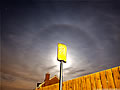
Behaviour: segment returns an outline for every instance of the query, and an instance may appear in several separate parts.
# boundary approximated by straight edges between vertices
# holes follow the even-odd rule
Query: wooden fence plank
[[[76,78],[77,79],[73,79],[72,82],[72,90],[78,90],[78,79]]]
[[[46,86],[45,90],[50,90],[49,86]]]
[[[43,87],[43,90],[47,90],[47,87]]]
[[[69,90],[69,86],[68,85],[69,81],[66,81],[66,90]]]
[[[44,90],[48,90],[48,86],[47,86],[42,89]]]
[[[46,90],[51,90],[51,87],[49,86],[47,86]]]
[[[47,90],[45,88],[47,87],[43,87],[42,90]]]
[[[115,85],[115,87],[118,89],[120,89],[120,77],[119,68],[117,67],[113,68],[112,69],[113,74]]]
[[[82,76],[82,87],[81,85],[82,89],[82,90],[86,90],[86,85],[85,78],[86,77]]]
[[[62,85],[62,90],[65,90],[65,82],[63,82]]]
[[[101,71],[100,74],[102,86],[103,89],[108,90],[108,88],[106,76],[106,72],[105,71]]]
[[[53,84],[52,89],[53,90],[57,90],[55,88],[55,84]]]
[[[75,90],[79,90],[79,78],[76,78],[75,81]]]
[[[72,90],[75,90],[75,79],[72,79]]]
[[[47,86],[43,89],[47,90],[51,90],[49,88],[49,86]]]
[[[50,85],[49,88],[49,90],[53,90],[53,85]]]
[[[54,90],[59,90],[59,83],[55,84],[56,89]]]
[[[56,90],[55,84],[54,83],[53,90]]]
[[[53,88],[53,86],[51,85],[47,87],[50,89],[48,90],[52,90]]]
[[[68,83],[68,90],[72,90],[72,80],[69,80]]]
[[[53,90],[57,90],[56,88],[56,84],[54,84],[54,87]],[[59,89],[58,90],[59,90]]]
[[[63,90],[66,90],[66,82],[63,82]]]
[[[95,72],[95,77],[96,87],[97,89],[102,90],[101,80],[100,79],[100,75],[98,71],[96,74]]]
[[[90,74],[91,87],[91,90],[96,90],[96,86],[95,79],[95,74]]]
[[[87,90],[91,90],[91,86],[90,77],[88,74],[86,77],[85,75],[86,81],[86,88]]]
[[[81,85],[82,87],[81,77],[79,77],[78,80],[78,90],[82,90],[82,88]]]
[[[106,74],[108,83],[108,88],[111,89],[115,88],[114,81],[113,83],[113,78],[112,74],[111,69],[107,69],[109,70],[106,70]]]

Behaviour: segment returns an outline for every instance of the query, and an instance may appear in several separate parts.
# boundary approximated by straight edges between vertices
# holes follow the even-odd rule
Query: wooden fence
[[[88,75],[84,76],[74,79],[63,82],[63,90],[120,90],[120,66],[116,67],[111,69],[109,69],[102,71],[98,72]],[[59,83],[48,86],[37,89],[35,90],[59,90],[59,84],[57,84]]]

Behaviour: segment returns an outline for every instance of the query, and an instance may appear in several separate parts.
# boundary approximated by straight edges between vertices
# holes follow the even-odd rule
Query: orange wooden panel
[[[47,87],[48,86],[44,87],[43,86],[43,90],[48,90]]]
[[[77,79],[73,79],[72,82],[72,90],[78,90],[78,79],[76,78]]]
[[[55,85],[53,83],[51,90],[56,90],[55,87]]]
[[[52,84],[54,85],[51,85],[51,87],[49,87],[49,90],[56,90],[56,84]]]
[[[81,85],[82,89],[82,90],[86,90],[86,86],[85,77],[84,76],[80,77],[82,78],[82,87]]]
[[[53,90],[53,85],[48,86],[49,88],[49,90]]]
[[[49,87],[47,86],[43,89],[48,90],[49,90]]]
[[[102,86],[103,89],[108,90],[108,88],[106,76],[106,72],[105,71],[101,71],[100,74]]]
[[[69,81],[66,81],[66,90],[70,90],[68,88],[69,86],[68,85]]]
[[[78,78],[78,90],[82,90],[82,78],[80,78],[82,77]]]
[[[72,80],[69,80],[68,83],[68,90],[72,90]]]
[[[46,86],[45,90],[50,90],[49,87],[50,86]]]
[[[72,79],[72,90],[75,90],[75,79]]]
[[[76,78],[75,81],[75,90],[79,90],[79,78]]]
[[[85,75],[86,83],[86,88],[87,90],[91,90],[91,86],[90,77],[88,74],[86,77]]]
[[[115,85],[115,87],[118,89],[120,89],[120,77],[119,68],[117,67],[113,68],[112,69],[113,74]]]
[[[115,88],[115,87],[112,74],[111,69],[110,69],[106,70],[107,81],[108,83],[108,88],[111,89]]]
[[[42,90],[47,90],[45,88],[47,87],[43,87]]]
[[[53,90],[57,90],[55,88],[55,84],[53,84]]]
[[[40,90],[43,90],[43,87],[41,87]]]
[[[96,90],[96,86],[95,79],[95,74],[90,74],[91,87],[91,90]]]
[[[63,82],[63,88],[62,86],[63,89],[61,90],[66,90],[66,82]]]
[[[100,78],[100,73],[98,71],[96,74],[95,72],[95,77],[96,87],[97,89],[102,90],[102,86]]]
[[[65,82],[63,82],[62,85],[62,90],[65,90]]]
[[[57,90],[56,89],[55,85],[56,87],[55,83],[53,86],[53,90]]]
[[[51,87],[52,86],[47,86],[48,88],[46,89],[51,90],[52,90]]]
[[[54,90],[59,90],[59,83],[55,84],[56,89]]]

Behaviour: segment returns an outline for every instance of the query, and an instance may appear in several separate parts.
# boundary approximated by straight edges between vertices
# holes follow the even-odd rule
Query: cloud
[[[46,70],[50,70],[55,68],[56,67],[58,66],[56,65],[52,66],[51,66],[45,69]]]
[[[1,88],[0,86],[1,90],[34,90],[30,88],[27,89],[23,88],[16,88],[8,86],[2,86]]]
[[[83,69],[78,70],[72,69],[74,70],[70,70],[67,74],[74,74],[84,72],[87,70]]]
[[[93,72],[84,72],[86,73],[78,74],[73,75],[73,77],[79,77],[91,74],[91,73],[95,73]]]
[[[65,71],[68,70],[72,69],[72,67],[67,67],[69,68],[64,68]]]
[[[9,81],[13,81],[19,78],[20,78],[27,81],[37,82],[38,80],[39,79],[34,76],[33,77],[29,75],[29,72],[21,72],[19,71],[18,73],[18,69],[12,69],[14,70],[10,69],[11,70],[7,69],[9,70],[5,69],[7,70],[2,70],[1,73],[2,79],[5,80]]]
[[[2,73],[1,76],[1,80],[5,80],[9,82],[12,82],[16,80],[17,79],[13,76],[9,74]]]

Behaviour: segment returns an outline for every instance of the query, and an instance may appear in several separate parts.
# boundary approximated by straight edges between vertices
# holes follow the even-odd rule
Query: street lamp
[[[62,90],[62,86],[63,78],[63,62],[66,63],[67,52],[67,48],[66,45],[62,44],[63,43],[58,43],[57,54],[57,60],[60,61],[60,75],[59,86],[59,90]]]

